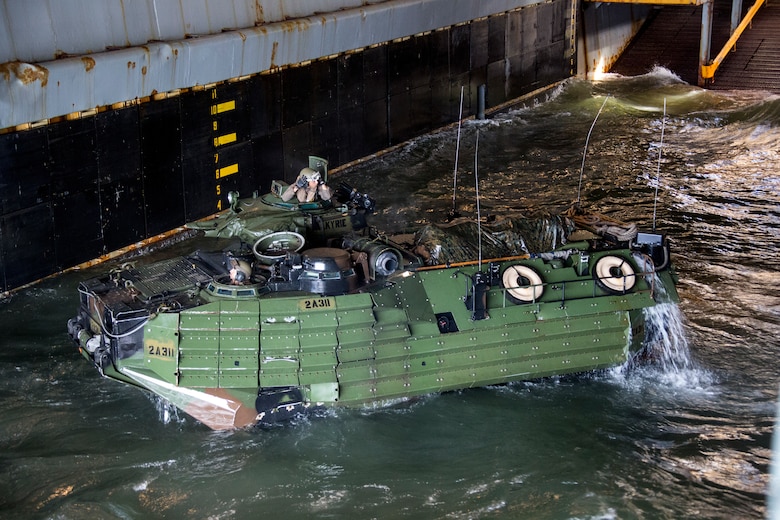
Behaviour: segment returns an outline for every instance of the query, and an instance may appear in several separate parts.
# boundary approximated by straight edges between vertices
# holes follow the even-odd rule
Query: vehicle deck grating
[[[187,258],[175,258],[168,261],[141,266],[131,272],[131,276],[125,277],[132,280],[134,286],[139,292],[147,297],[164,293],[175,293],[198,283],[206,283],[213,277]]]

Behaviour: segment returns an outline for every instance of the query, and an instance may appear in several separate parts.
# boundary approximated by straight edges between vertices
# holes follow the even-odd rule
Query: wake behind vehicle
[[[67,326],[82,354],[104,376],[151,391],[213,429],[229,429],[285,419],[312,407],[360,406],[440,392],[593,370],[623,364],[641,350],[645,334],[644,309],[678,298],[667,238],[573,209],[564,215],[496,220],[458,219],[446,224],[426,226],[414,233],[392,237],[367,225],[366,218],[373,208],[373,199],[343,185],[330,201],[306,202],[283,200],[286,184],[275,181],[270,194],[241,200],[231,195],[231,209],[216,219],[190,224],[208,236],[233,237],[231,246],[217,251],[202,251],[146,265],[125,265],[80,284],[81,308]],[[327,177],[325,160],[310,157],[310,167]]]

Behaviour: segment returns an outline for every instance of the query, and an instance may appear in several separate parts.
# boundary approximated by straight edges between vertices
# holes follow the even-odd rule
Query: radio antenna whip
[[[453,178],[453,185],[452,208],[450,215],[452,219],[457,216],[456,205],[457,176],[461,130],[461,125],[463,109],[464,86],[461,86],[460,103],[457,131],[455,159]]]
[[[474,167],[475,183],[476,205],[477,216],[478,238],[478,269],[481,273],[482,263],[482,245],[481,220],[479,190],[478,163],[479,137],[479,130],[477,130],[476,137]]]
[[[660,177],[661,160],[666,118],[667,108],[667,99],[664,97],[663,110],[663,114],[661,132],[661,136],[658,153],[658,160],[655,184],[655,189],[652,226],[654,232],[656,228],[656,215]]]
[[[580,202],[580,197],[583,175],[585,162],[589,140],[592,132],[595,126],[597,120],[607,102],[609,98],[609,94],[608,93],[602,104],[593,121],[589,131],[587,135],[583,155],[580,173],[579,180],[577,195],[577,204],[581,203]]]

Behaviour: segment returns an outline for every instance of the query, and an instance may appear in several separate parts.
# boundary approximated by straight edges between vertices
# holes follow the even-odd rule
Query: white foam
[[[645,325],[645,335],[644,342],[649,361],[638,364],[631,360],[625,364],[609,371],[610,377],[628,387],[644,387],[648,384],[655,385],[676,391],[687,391],[708,393],[711,386],[714,382],[714,377],[710,372],[698,366],[692,357],[689,344],[684,317],[678,305],[672,302],[659,304],[643,310]],[[657,282],[656,286],[663,296],[663,285]]]

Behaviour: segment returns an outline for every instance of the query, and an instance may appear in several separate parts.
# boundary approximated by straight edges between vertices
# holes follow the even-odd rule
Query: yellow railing
[[[724,46],[715,58],[709,64],[701,66],[701,77],[704,79],[712,79],[716,71],[727,55],[732,49],[741,35],[751,22],[758,10],[764,2],[764,0],[756,0],[755,4],[751,7],[743,19],[734,31]]]

